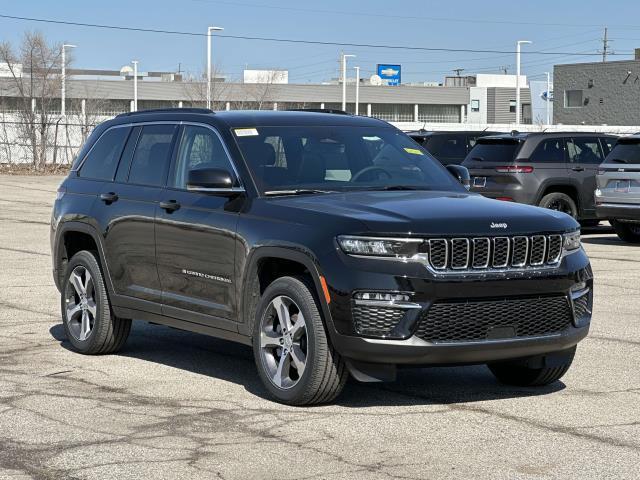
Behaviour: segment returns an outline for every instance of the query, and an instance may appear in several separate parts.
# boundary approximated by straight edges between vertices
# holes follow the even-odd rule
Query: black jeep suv
[[[586,226],[598,223],[594,201],[594,191],[596,187],[596,175],[599,166],[615,143],[616,137],[598,133],[576,133],[566,132],[544,133],[514,133],[483,137],[479,139],[462,164],[470,171],[472,178],[471,191],[502,200],[518,202],[562,211],[581,221]]]
[[[135,318],[252,345],[259,375],[272,396],[282,402],[299,405],[331,401],[341,391],[349,374],[362,381],[393,380],[399,365],[486,364],[502,383],[541,386],[559,379],[570,367],[577,343],[587,335],[591,317],[593,282],[588,258],[581,247],[578,223],[565,213],[493,200],[468,192],[449,171],[464,179],[465,169],[456,165],[447,170],[402,132],[380,120],[348,115],[305,112],[214,112],[188,109],[125,114],[96,127],[57,193],[51,226],[54,278],[60,291],[64,328],[73,347],[84,354],[112,353],[123,346]]]

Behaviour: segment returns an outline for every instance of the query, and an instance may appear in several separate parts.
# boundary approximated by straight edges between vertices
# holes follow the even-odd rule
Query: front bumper
[[[449,365],[474,364],[539,355],[562,350],[572,347],[587,336],[589,328],[588,324],[582,327],[570,327],[560,334],[536,337],[495,340],[449,344],[436,344],[427,342],[415,336],[405,340],[385,340],[341,335],[337,334],[332,338],[335,348],[347,358],[361,362],[380,364]]]
[[[586,336],[590,325],[593,298],[593,280],[588,258],[581,250],[564,258],[558,268],[551,271],[525,274],[510,274],[503,277],[431,278],[417,265],[386,262],[381,273],[380,261],[342,257],[346,267],[338,281],[331,282],[332,301],[330,305],[331,321],[328,325],[332,342],[337,351],[348,360],[380,365],[449,365],[483,363],[539,355],[571,348]],[[461,337],[453,341],[445,339],[434,340],[419,329],[422,323],[429,321],[430,308],[437,304],[460,304],[531,300],[525,313],[538,308],[537,299],[566,298],[571,319],[551,331],[520,332],[520,326],[513,326],[513,334],[501,332],[494,337],[492,327],[473,339]],[[383,338],[359,333],[355,326],[353,293],[366,290],[381,292],[410,292],[412,304],[419,305],[421,309],[408,314],[402,319],[409,327],[394,329],[389,337]],[[580,307],[572,290],[584,281],[587,293]],[[472,314],[466,317],[467,325],[475,325],[476,317]],[[587,313],[578,317],[578,308]],[[461,317],[451,316],[452,324]],[[445,327],[449,317],[445,315],[444,322]],[[530,318],[527,328],[533,328]],[[498,329],[505,327],[502,321]]]

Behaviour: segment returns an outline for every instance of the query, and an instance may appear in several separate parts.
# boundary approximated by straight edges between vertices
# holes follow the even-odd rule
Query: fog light
[[[375,301],[398,302],[406,302],[410,300],[410,296],[405,294],[397,294],[374,292],[359,292],[354,294],[354,298],[358,300],[371,300]]]

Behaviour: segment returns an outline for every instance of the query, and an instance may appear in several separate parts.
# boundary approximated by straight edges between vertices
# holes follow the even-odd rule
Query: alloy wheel
[[[556,199],[549,203],[548,207],[547,208],[565,213],[571,216],[573,216],[573,211],[570,205],[565,201],[561,199]]]
[[[93,280],[88,270],[82,266],[76,266],[69,277],[65,291],[66,306],[65,307],[65,318],[69,331],[75,339],[82,341],[86,340],[89,336],[93,328],[96,318],[97,308],[95,297],[95,292]]]
[[[277,296],[269,304],[261,321],[260,330],[260,357],[269,379],[277,388],[286,389],[294,387],[302,378],[306,365],[308,352],[307,327],[304,317],[299,307],[291,298],[284,296]]]

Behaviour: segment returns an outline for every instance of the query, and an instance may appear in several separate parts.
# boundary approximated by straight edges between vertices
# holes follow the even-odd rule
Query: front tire
[[[65,333],[75,350],[84,354],[101,354],[114,353],[120,349],[128,337],[131,327],[131,320],[118,318],[112,313],[107,291],[99,264],[95,253],[87,251],[80,251],[72,257],[68,265],[64,280],[61,297],[61,309]]]
[[[571,365],[576,351],[576,347],[567,351],[554,353],[541,358],[538,358],[536,362],[528,362],[520,360],[505,361],[488,364],[489,369],[500,382],[507,385],[528,387],[535,386],[542,386],[550,384],[560,379],[569,369]]]
[[[291,405],[309,405],[329,402],[336,398],[342,390],[348,378],[348,373],[344,361],[331,345],[327,336],[318,304],[306,279],[291,277],[281,277],[268,286],[261,298],[257,309],[253,337],[253,346],[254,356],[260,378],[272,397],[279,402]]]
[[[620,222],[616,220],[609,220],[619,238],[624,241],[630,243],[640,243],[640,224],[636,224],[630,223]]]
[[[578,218],[578,211],[576,203],[569,195],[559,192],[553,192],[544,196],[539,202],[538,206],[549,209],[560,211],[569,215],[574,218]]]

